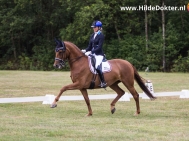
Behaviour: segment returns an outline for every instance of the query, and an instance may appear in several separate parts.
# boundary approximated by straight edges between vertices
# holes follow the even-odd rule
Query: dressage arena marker
[[[51,94],[47,94],[46,96],[27,97],[7,98],[0,98],[0,103],[15,103],[22,102],[20,103],[27,102],[43,102],[43,104],[50,104],[54,101],[55,95]],[[183,91],[171,92],[161,92],[155,93],[153,94],[157,97],[172,96],[178,96],[182,99],[185,98],[189,98],[189,90],[181,90]],[[113,99],[118,95],[116,94],[106,94],[104,95],[89,95],[90,100],[107,99]],[[64,101],[79,100],[84,100],[83,96],[81,95],[79,96],[62,96],[60,97],[60,101]],[[133,98],[131,94],[125,93],[126,94],[122,96],[119,101],[130,101],[130,98]],[[147,95],[143,93],[139,93],[139,97],[143,99],[146,99]]]
[[[147,80],[145,84],[145,85],[151,93],[155,96],[156,96],[154,93],[153,85],[151,81],[149,80]],[[151,99],[146,95],[145,95],[141,98],[144,99]],[[144,91],[143,94],[145,94]]]
[[[180,98],[189,98],[189,90],[184,90],[180,91],[183,93],[180,95]]]

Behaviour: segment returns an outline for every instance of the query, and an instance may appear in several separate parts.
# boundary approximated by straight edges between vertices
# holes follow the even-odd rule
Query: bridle
[[[66,64],[64,60],[59,58],[55,57],[55,61],[59,61],[59,64],[54,66],[55,67],[61,69],[59,68],[65,67]],[[66,48],[64,42],[62,42],[62,46],[60,47],[56,47],[55,50],[56,53],[60,51],[62,51],[62,57],[63,59],[63,55],[66,50]]]
[[[60,63],[53,67],[59,68],[59,69],[66,66],[66,61],[68,60],[70,64],[74,63],[75,62],[81,58],[85,56],[86,55],[84,55],[71,59],[64,60],[59,58],[55,57],[55,61],[60,61],[58,62]],[[63,56],[66,51],[66,47],[63,41],[62,44],[64,46],[60,47],[56,47],[55,49],[55,53],[56,52],[62,51],[62,58],[64,58],[64,56]]]

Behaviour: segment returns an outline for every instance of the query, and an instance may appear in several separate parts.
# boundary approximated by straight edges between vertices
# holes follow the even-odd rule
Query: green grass
[[[94,100],[90,102],[93,110],[93,117],[84,117],[87,113],[87,107],[84,101],[60,101],[57,108],[53,109],[49,108],[49,105],[44,105],[40,102],[30,103],[0,104],[0,141],[79,141],[121,141],[126,140],[149,141],[182,141],[189,140],[189,99],[180,99],[177,97],[158,97],[158,99],[154,101],[140,99],[141,113],[139,116],[133,116],[136,109],[134,100],[132,98],[130,102],[118,102],[116,106],[116,112],[112,115],[110,112],[110,104],[112,100]],[[0,71],[0,97],[9,97],[32,96],[44,95],[48,93],[57,94],[60,88],[64,85],[71,83],[68,72],[17,71]],[[153,83],[155,92],[172,91],[180,91],[183,89],[189,89],[189,73],[149,73],[147,74],[140,72],[141,76],[152,81]],[[90,90],[88,94],[114,93],[111,89],[106,90]],[[68,91],[63,94],[65,95],[80,95],[80,91]],[[138,87],[135,83],[138,92],[142,92]]]
[[[140,116],[133,116],[135,109],[134,101],[128,102],[118,102],[116,114],[112,115],[109,110],[110,100],[99,101],[91,101],[94,113],[94,115],[89,118],[84,116],[87,112],[86,106],[83,101],[67,102],[60,102],[57,108],[51,110],[48,105],[43,105],[39,103],[4,104],[0,104],[0,118],[1,122],[0,127],[0,140],[9,141],[15,140],[22,141],[31,140],[43,141],[76,140],[99,141],[110,140],[114,141],[131,140],[147,141],[156,140],[188,140],[189,136],[188,131],[189,131],[188,112],[189,107],[188,100],[180,100],[177,98],[160,98],[155,101],[141,100],[141,106],[142,112]]]
[[[0,97],[15,97],[36,96],[43,96],[46,94],[53,94],[57,95],[62,86],[72,83],[72,82],[70,78],[70,72],[66,72],[42,71],[0,71]],[[180,91],[183,89],[189,89],[189,73],[150,73],[146,74],[142,72],[138,73],[146,79],[148,79],[152,81],[155,93],[156,92],[178,91]],[[89,94],[114,93],[116,93],[109,88],[108,87],[106,92],[104,89],[92,90],[88,90]],[[80,91],[76,90],[70,90],[72,91],[67,91],[63,94],[65,95],[80,95]],[[140,93],[143,91],[139,88],[138,84],[134,84],[138,92]],[[128,91],[121,83],[120,85],[127,93]]]

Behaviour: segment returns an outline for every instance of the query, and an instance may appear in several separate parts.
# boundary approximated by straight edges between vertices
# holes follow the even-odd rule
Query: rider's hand
[[[86,53],[86,50],[84,49],[80,51],[84,52],[82,53]]]
[[[89,51],[84,54],[87,56],[89,56],[91,53],[91,51]]]

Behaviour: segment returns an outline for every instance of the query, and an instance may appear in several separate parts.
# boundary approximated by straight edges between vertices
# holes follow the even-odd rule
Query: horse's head
[[[53,66],[56,68],[62,69],[60,68],[65,67],[65,60],[66,58],[65,57],[66,47],[64,43],[64,42],[61,41],[57,39],[55,39],[56,46],[55,51],[55,61]]]

